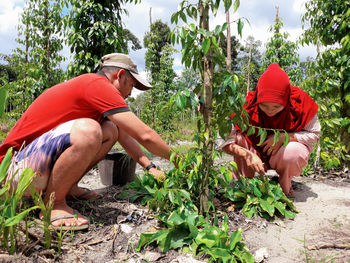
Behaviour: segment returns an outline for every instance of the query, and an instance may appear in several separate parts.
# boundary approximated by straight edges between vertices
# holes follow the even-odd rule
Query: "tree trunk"
[[[252,45],[251,43],[249,50],[248,68],[247,77],[247,95],[250,90],[250,68],[252,53]]]
[[[45,67],[47,82],[47,86],[43,89],[49,88],[49,84],[51,76],[50,75],[50,34],[49,19],[48,15],[49,11],[49,3],[50,2],[46,1],[46,5],[44,11],[45,28],[44,32],[44,36],[46,39],[45,47],[46,51],[46,63]]]
[[[152,8],[151,6],[149,12],[150,26],[150,33],[151,33],[152,19]]]
[[[203,57],[203,98],[204,102],[203,109],[203,115],[204,119],[205,127],[204,133],[208,134],[208,137],[204,136],[203,149],[203,176],[201,184],[200,203],[200,212],[203,216],[209,209],[208,203],[209,199],[209,183],[210,169],[214,161],[211,159],[214,143],[212,127],[212,103],[213,75],[213,71],[212,52],[210,47],[208,54]],[[207,30],[209,30],[209,8],[208,3],[205,7],[201,1],[199,7],[201,16],[200,17],[200,28]]]
[[[227,32],[227,71],[230,72],[231,72],[232,69],[231,68],[232,61],[231,52],[231,37],[230,22],[229,9],[226,13],[226,21],[228,25]]]
[[[343,81],[342,86],[340,89],[340,97],[342,102],[342,106],[340,110],[341,116],[341,117],[345,119],[349,117],[350,108],[350,104],[345,100],[346,94],[345,86],[346,84],[344,80]],[[340,128],[340,140],[341,142],[345,147],[346,154],[350,154],[350,135],[348,131],[349,129],[349,124]],[[345,163],[345,164],[348,168],[350,165],[350,160],[346,158]]]

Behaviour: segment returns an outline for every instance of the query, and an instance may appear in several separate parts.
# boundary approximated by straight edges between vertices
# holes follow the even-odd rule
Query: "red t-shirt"
[[[70,80],[56,85],[48,89],[39,96],[30,106],[25,112],[10,132],[3,143],[0,147],[0,163],[11,146],[18,151],[24,142],[26,146],[39,136],[61,124],[74,119],[83,118],[91,118],[99,122],[109,115],[119,112],[129,111],[128,106],[119,92],[106,77],[96,74],[91,73],[82,75]]]

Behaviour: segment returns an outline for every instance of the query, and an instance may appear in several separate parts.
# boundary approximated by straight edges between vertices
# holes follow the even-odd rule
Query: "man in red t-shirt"
[[[145,124],[135,115],[131,112],[124,100],[130,95],[133,87],[143,90],[151,88],[150,84],[139,76],[136,64],[126,55],[118,53],[103,56],[101,70],[96,74],[92,73],[82,75],[52,87],[41,94],[30,106],[16,124],[0,147],[0,162],[3,159],[8,149],[12,146],[15,151],[13,163],[10,167],[7,180],[13,176],[14,188],[21,172],[14,172],[27,167],[32,168],[36,173],[33,184],[37,190],[45,192],[44,203],[48,202],[52,193],[54,193],[54,200],[51,215],[52,226],[80,226],[84,227],[88,225],[88,220],[80,214],[76,215],[72,208],[67,205],[65,197],[78,197],[85,194],[86,189],[79,188],[77,184],[84,174],[103,158],[117,141],[121,144],[131,157],[156,177],[164,177],[163,173],[156,169],[155,165],[149,161],[139,146],[138,142],[152,153],[166,159],[170,159],[170,148],[157,133]],[[90,194],[96,195],[95,191]]]

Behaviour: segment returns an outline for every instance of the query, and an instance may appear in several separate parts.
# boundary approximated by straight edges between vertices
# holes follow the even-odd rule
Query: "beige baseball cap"
[[[107,66],[113,66],[125,69],[129,71],[133,77],[137,80],[138,84],[137,84],[136,88],[140,90],[147,90],[151,88],[152,88],[151,84],[149,83],[139,75],[137,68],[137,66],[132,60],[129,56],[121,53],[114,53],[103,56],[101,60],[102,67]]]

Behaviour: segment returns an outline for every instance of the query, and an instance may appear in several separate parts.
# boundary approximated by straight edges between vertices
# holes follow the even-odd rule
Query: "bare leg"
[[[68,193],[72,188],[79,181],[86,171],[90,168],[107,153],[114,143],[118,135],[117,132],[112,138],[109,130],[107,127],[111,128],[110,124],[104,124],[102,128],[99,123],[91,119],[79,119],[74,122],[70,136],[71,146],[65,150],[57,160],[51,173],[45,195],[44,202],[47,203],[51,193],[54,193],[55,197],[52,210],[51,217],[73,214],[73,209],[68,206],[65,199]],[[79,215],[78,218],[64,219],[53,222],[54,225],[59,225],[63,224],[68,226],[73,225],[80,225],[88,223],[87,219]],[[114,125],[114,132],[118,131]],[[113,144],[110,139],[114,141]]]
[[[94,167],[99,161],[103,159],[117,141],[119,132],[118,133],[118,128],[110,121],[104,121],[101,126],[102,128],[102,136],[103,134],[102,144],[100,150],[96,155],[92,162],[84,173],[85,174],[86,173]],[[78,182],[74,183],[70,190],[67,196],[76,197],[80,196],[84,194],[86,190],[83,189],[78,187]],[[89,193],[89,197],[94,197],[98,195],[98,193],[92,191],[90,195]]]
[[[289,142],[286,147],[281,147],[275,155],[271,156],[270,160],[270,164],[271,168],[276,170],[279,175],[279,182],[283,191],[287,196],[293,194],[293,190],[291,189],[292,183],[292,176],[298,176],[302,173],[302,169],[307,166],[308,161],[310,154],[310,152],[306,146],[298,142]]]

